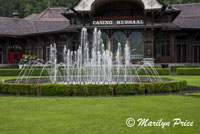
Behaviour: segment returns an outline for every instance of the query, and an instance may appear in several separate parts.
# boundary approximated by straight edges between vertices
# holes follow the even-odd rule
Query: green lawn
[[[200,93],[186,93],[186,95],[189,95],[200,96]]]
[[[200,130],[200,97],[169,95],[164,96],[144,96],[122,97],[76,97],[68,98],[46,97],[41,98],[39,97],[0,97],[0,134],[63,134],[134,134],[184,134],[199,134]],[[152,121],[157,121],[161,119],[166,122],[171,122],[171,126],[163,129],[160,127],[140,127],[136,126],[132,128],[127,127],[125,123],[126,119],[132,117],[136,119],[141,118],[149,119]],[[196,86],[200,86],[200,76],[161,76],[164,78],[170,78],[180,80],[187,80],[189,85]],[[194,127],[172,127],[174,118],[180,118],[183,120],[194,121]],[[0,77],[0,79],[14,79],[17,77]]]
[[[188,85],[192,86],[196,86],[200,87],[200,76],[160,76],[163,78],[169,78],[179,80],[187,80],[188,84]]]
[[[166,95],[168,96],[145,96],[123,97],[97,97],[85,98],[81,97],[69,98],[46,97],[42,98],[32,97],[0,97],[0,133],[3,134],[199,134],[200,130],[200,98],[196,97],[186,96]],[[180,118],[183,120],[194,121],[194,127],[184,127],[178,126],[173,129],[172,125],[163,129],[160,127],[140,127],[136,126],[132,128],[127,127],[125,123],[126,119],[132,117],[136,119],[141,118],[146,118],[155,121],[162,119],[164,121],[173,123],[173,118]]]

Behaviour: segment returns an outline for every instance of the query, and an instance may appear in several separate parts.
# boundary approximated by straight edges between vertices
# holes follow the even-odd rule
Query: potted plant
[[[38,58],[34,55],[32,55],[32,59],[35,60]]]
[[[22,69],[24,65],[24,64],[23,60],[20,60],[19,65],[19,69]]]

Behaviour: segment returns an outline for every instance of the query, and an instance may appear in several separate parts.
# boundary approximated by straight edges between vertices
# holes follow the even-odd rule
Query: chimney
[[[13,18],[18,19],[19,17],[19,13],[15,12],[13,13],[12,14]]]

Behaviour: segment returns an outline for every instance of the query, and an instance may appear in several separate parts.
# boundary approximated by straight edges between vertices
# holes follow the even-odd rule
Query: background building
[[[122,45],[122,50],[127,43],[131,49],[131,59],[134,64],[140,62],[144,59],[155,59],[155,63],[161,64],[163,63],[174,64],[178,63],[185,64],[196,64],[200,63],[200,4],[187,4],[173,5],[169,6],[157,0],[80,0],[71,8],[49,8],[39,14],[33,14],[23,19],[19,19],[17,13],[12,14],[14,18],[0,17],[0,64],[18,64],[22,54],[36,55],[40,59],[48,60],[50,44],[56,43],[58,50],[58,61],[62,62],[62,51],[65,44],[68,48],[75,51],[79,45],[81,27],[86,27],[88,30],[89,43],[92,44],[92,37],[94,26],[102,30],[102,37],[107,49],[115,54],[119,41]]]

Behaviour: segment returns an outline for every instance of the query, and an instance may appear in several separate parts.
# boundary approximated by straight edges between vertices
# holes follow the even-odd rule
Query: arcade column
[[[154,32],[152,28],[148,28],[150,29],[145,29],[143,34],[144,40],[144,55],[143,64],[148,66],[151,65],[149,66],[154,66],[155,60],[153,56],[153,48],[154,36],[153,32]]]
[[[130,40],[130,35],[128,33],[126,36],[126,44],[130,46],[129,42]]]
[[[108,51],[111,52],[111,43],[112,35],[108,35]]]

